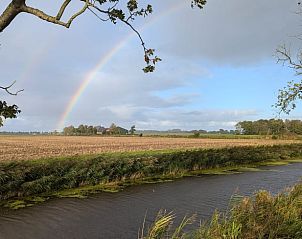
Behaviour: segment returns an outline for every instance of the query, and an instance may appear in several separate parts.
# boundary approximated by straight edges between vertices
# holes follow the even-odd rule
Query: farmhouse
[[[124,128],[118,126],[107,128],[106,128],[102,126],[96,126],[97,132],[97,134],[102,135],[100,134],[105,135],[126,135],[128,134],[128,130]]]

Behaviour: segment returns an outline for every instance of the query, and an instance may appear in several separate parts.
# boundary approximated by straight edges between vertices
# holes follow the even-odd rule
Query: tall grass
[[[79,156],[38,160],[16,161],[0,162],[0,199],[19,198],[32,195],[55,192],[60,190],[76,188],[83,186],[100,185],[107,183],[122,183],[130,180],[134,181],[154,177],[167,177],[182,176],[188,173],[205,169],[213,169],[221,167],[237,166],[245,164],[251,164],[264,161],[285,159],[293,157],[302,157],[302,144],[292,144],[290,145],[260,146],[233,147],[231,148],[167,151],[160,152],[156,151],[151,151],[131,153],[115,153],[90,156]]]
[[[276,196],[272,196],[268,191],[261,191],[255,194],[254,197],[247,197],[225,214],[222,214],[216,211],[208,222],[202,224],[194,230],[190,231],[184,231],[185,226],[193,222],[185,218],[181,224],[173,227],[174,215],[170,213],[161,214],[156,220],[150,228],[146,229],[146,233],[140,235],[139,239],[179,239],[183,238],[202,239],[287,239],[302,239],[302,182],[292,188]],[[174,232],[177,232],[176,237]]]

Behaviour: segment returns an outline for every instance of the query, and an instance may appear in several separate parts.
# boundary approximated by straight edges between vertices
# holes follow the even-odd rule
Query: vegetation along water
[[[126,153],[110,153],[88,156],[77,156],[36,160],[12,161],[2,161],[0,164],[0,193],[1,205],[5,207],[18,208],[29,206],[53,197],[83,197],[90,193],[101,191],[117,191],[126,186],[145,183],[165,181],[180,177],[207,174],[215,174],[228,173],[232,171],[240,171],[240,168],[260,165],[264,163],[267,164],[273,161],[281,161],[285,162],[289,160],[296,159],[302,156],[302,144],[288,144],[286,145],[260,146],[245,146],[237,147],[185,150],[150,151]]]

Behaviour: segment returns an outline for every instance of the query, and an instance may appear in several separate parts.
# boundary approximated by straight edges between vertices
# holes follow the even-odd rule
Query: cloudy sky
[[[47,131],[61,128],[72,124],[109,125],[113,122],[127,128],[134,124],[139,129],[169,129],[173,128],[214,130],[219,128],[232,129],[235,123],[242,120],[252,120],[276,117],[276,110],[271,106],[276,102],[278,90],[286,85],[287,81],[295,79],[294,73],[286,67],[276,64],[275,49],[282,44],[286,44],[295,49],[298,44],[295,36],[301,33],[301,16],[294,13],[298,10],[296,0],[210,0],[203,11],[190,9],[190,0],[153,0],[154,12],[150,17],[134,23],[144,38],[148,47],[156,49],[157,53],[163,60],[153,74],[144,74],[141,70],[144,66],[143,53],[139,42],[130,29],[121,24],[113,25],[109,22],[103,23],[88,11],[77,19],[70,29],[47,23],[29,15],[20,15],[0,36],[0,64],[1,86],[16,80],[15,89],[25,89],[19,96],[10,96],[0,91],[0,98],[19,105],[22,112],[17,119],[6,121],[2,131]],[[54,6],[53,1],[32,1],[28,3],[54,15],[59,6]],[[302,119],[302,105],[287,117]],[[9,1],[1,0],[0,12],[6,7]],[[71,10],[80,6],[74,5]]]

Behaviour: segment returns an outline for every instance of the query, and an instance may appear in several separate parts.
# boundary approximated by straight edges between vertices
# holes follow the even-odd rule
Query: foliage
[[[173,228],[173,220],[175,219],[175,215],[172,212],[168,213],[165,211],[160,211],[157,216],[154,223],[149,227],[146,233],[146,235],[144,235],[145,231],[145,225],[144,225],[138,238],[141,239],[155,239],[164,238],[179,239],[184,238],[188,235],[184,231],[185,227],[191,224],[195,221],[195,214],[191,217],[184,217],[182,221],[181,221],[179,225]]]
[[[135,134],[136,128],[135,130],[135,125],[131,126],[131,127],[129,131],[130,134],[133,135]]]
[[[148,230],[147,235],[140,238],[143,239],[178,239],[182,238],[203,239],[273,239],[281,238],[302,239],[302,185],[301,183],[284,192],[274,196],[266,191],[259,191],[252,198],[245,197],[240,203],[229,210],[226,214],[222,214],[217,211],[213,214],[212,218],[209,222],[201,224],[197,229],[185,233],[183,230],[184,224],[172,228],[174,217],[169,213],[160,214],[160,215]],[[175,238],[174,231],[181,231]],[[192,221],[185,221],[187,226]]]
[[[298,134],[298,135],[302,134],[302,121],[300,120],[286,120],[284,121],[280,119],[274,119],[266,120],[260,119],[262,120],[252,121],[243,121],[236,124],[236,128],[238,133],[246,135],[282,135],[291,133],[294,134]]]
[[[296,103],[297,101],[302,99],[302,79],[295,81],[289,81],[287,85],[287,86],[280,90],[279,91],[278,100],[276,104],[275,102],[275,107],[280,110],[280,114],[282,112],[289,114],[292,110],[296,108]],[[285,45],[278,47],[277,52],[278,62],[289,67],[290,68],[294,71],[296,76],[301,76],[302,74],[302,51],[298,52],[296,56],[296,60],[291,54],[290,49],[288,49]]]
[[[288,82],[287,86],[280,90],[279,89],[278,101],[275,105],[275,107],[281,109],[279,110],[285,113],[288,114],[293,110],[296,108],[296,104],[297,100],[301,100],[302,98],[302,79],[301,82],[296,82],[292,81]]]
[[[38,160],[10,161],[0,163],[0,200],[5,199],[15,198],[54,192],[59,190],[75,188],[82,186],[95,185],[100,185],[113,182],[121,183],[130,180],[141,180],[153,177],[165,178],[180,177],[193,172],[197,173],[201,170],[244,165],[267,161],[275,159],[277,160],[302,156],[302,148],[301,144],[292,144],[290,145],[260,146],[250,146],[214,149],[182,150],[166,151],[160,152],[156,151],[150,152],[116,153],[87,156],[78,156]]]
[[[98,133],[101,134],[106,135],[104,134],[113,135],[125,135],[129,132],[127,130],[112,123],[110,127],[111,128],[106,128],[99,126],[93,127],[95,126],[82,125],[84,124],[79,125],[77,128],[72,125],[64,128],[63,130],[63,134],[66,136],[86,136],[97,135]]]
[[[196,131],[196,133],[195,131],[192,137],[197,138],[201,137],[200,136],[200,132]]]
[[[109,128],[110,135],[111,134],[115,135],[118,134],[118,128],[116,124],[112,123]]]
[[[14,104],[15,105],[7,105],[6,101],[0,101],[0,127],[3,126],[3,120],[9,118],[16,118],[18,113],[22,112],[18,109],[18,106]]]
[[[96,127],[86,125],[82,125],[82,124],[77,127],[79,128],[76,128],[73,126],[72,125],[64,128],[63,130],[63,134],[67,136],[78,135],[95,135],[97,134],[97,130]]]
[[[125,129],[116,125],[113,123],[112,123],[109,129],[105,131],[105,134],[114,135],[124,135],[128,134],[128,130]]]

